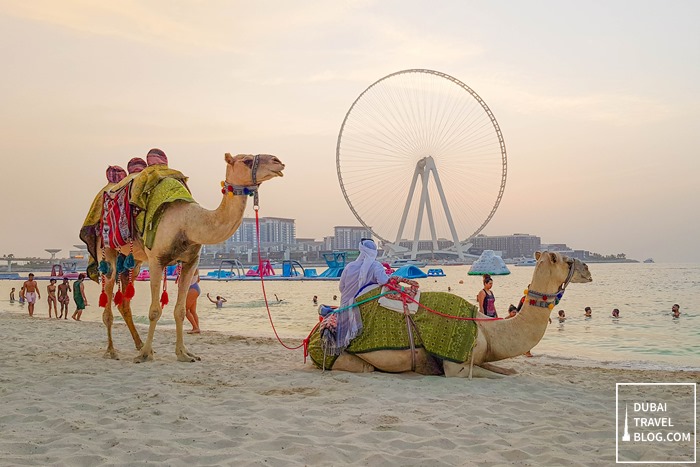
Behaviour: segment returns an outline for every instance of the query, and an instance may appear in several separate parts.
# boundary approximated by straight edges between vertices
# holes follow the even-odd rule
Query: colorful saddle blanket
[[[477,328],[475,321],[456,319],[439,315],[426,309],[434,310],[445,315],[464,318],[476,318],[477,307],[458,296],[444,292],[423,292],[420,296],[421,307],[412,317],[419,332],[414,335],[417,347],[422,347],[430,354],[440,359],[456,362],[463,362],[468,360],[476,340]],[[396,312],[382,307],[376,299],[359,305],[363,324],[363,332],[352,341],[345,351],[352,354],[358,354],[380,350],[403,350],[410,349],[410,345],[405,316]],[[317,367],[331,369],[337,357],[323,353],[319,329],[310,336],[309,345],[309,355]],[[357,302],[379,295],[381,289],[377,288],[357,298]]]
[[[104,191],[103,196],[101,231],[103,245],[113,249],[128,245],[133,238],[134,227],[132,209],[129,203],[131,190],[131,185],[130,183],[115,191]]]

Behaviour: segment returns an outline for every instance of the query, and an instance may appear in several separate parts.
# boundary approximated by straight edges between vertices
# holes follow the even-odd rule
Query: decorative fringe
[[[103,260],[100,261],[99,266],[99,270],[102,274],[107,276],[111,276],[111,264],[103,259]]]
[[[118,306],[122,304],[124,297],[120,289],[114,296],[114,303]]]
[[[169,303],[169,299],[168,295],[167,290],[163,290],[160,300],[161,306],[165,306],[166,305]]]
[[[126,288],[124,294],[125,298],[129,300],[133,298],[135,294],[135,291],[134,286],[130,281]]]
[[[103,307],[102,308],[106,307],[106,306],[108,302],[108,298],[106,292],[105,293],[103,289],[99,297],[99,307]]]
[[[126,271],[125,264],[125,256],[121,254],[119,254],[116,261],[116,266],[117,276],[121,275],[122,273]]]
[[[124,267],[129,270],[130,270],[134,269],[135,265],[135,261],[134,257],[132,253],[128,254],[130,255],[127,255],[124,261]]]

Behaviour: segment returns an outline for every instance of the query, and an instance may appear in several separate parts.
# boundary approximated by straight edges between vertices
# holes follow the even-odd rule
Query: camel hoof
[[[146,354],[141,353],[132,361],[135,363],[142,363],[150,361],[153,361],[153,355],[152,353]]]
[[[187,353],[188,354],[181,354],[177,356],[177,360],[181,362],[189,362],[191,363],[196,361],[201,360],[200,358],[191,354]]]
[[[109,349],[107,350],[106,350],[103,356],[103,358],[108,359],[119,360],[119,357],[117,352],[113,349]]]

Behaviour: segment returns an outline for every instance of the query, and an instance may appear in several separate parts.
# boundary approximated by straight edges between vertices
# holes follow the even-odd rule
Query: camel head
[[[226,181],[232,185],[245,186],[257,185],[264,181],[266,181],[278,176],[282,178],[285,166],[276,156],[265,154],[254,155],[244,154],[233,156],[229,153],[225,153],[225,161],[227,162]],[[255,166],[255,160],[257,156],[258,163],[256,168]],[[252,173],[255,168],[255,173]]]
[[[534,253],[537,262],[533,276],[533,281],[537,278],[550,284],[558,286],[564,284],[564,286],[570,282],[577,283],[586,283],[592,281],[592,277],[587,265],[579,260],[567,257],[555,252],[538,252]]]

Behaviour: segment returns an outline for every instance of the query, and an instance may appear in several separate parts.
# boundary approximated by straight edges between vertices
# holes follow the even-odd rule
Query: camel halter
[[[259,164],[259,155],[255,155],[254,158],[251,172],[252,178],[252,185],[237,185],[231,184],[224,180],[221,183],[222,188],[221,192],[226,196],[227,192],[229,196],[254,196],[254,206],[259,206],[258,190],[259,184],[257,181],[257,172]]]
[[[549,293],[541,293],[527,289],[524,292],[527,297],[533,297],[526,301],[526,303],[532,306],[546,308],[551,310],[559,303],[562,298],[566,288],[572,279],[573,277],[575,265],[575,259],[569,267],[569,271],[566,279],[559,287],[557,292],[553,294]]]

